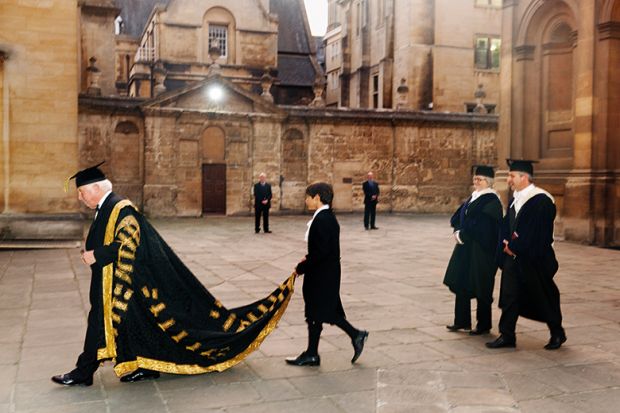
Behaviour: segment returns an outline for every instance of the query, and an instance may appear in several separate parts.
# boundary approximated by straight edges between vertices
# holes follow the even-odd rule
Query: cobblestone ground
[[[543,350],[549,334],[543,324],[520,319],[517,349],[489,350],[483,344],[498,334],[495,326],[490,336],[478,337],[446,332],[445,325],[452,322],[453,297],[441,282],[453,245],[446,216],[379,215],[377,231],[364,231],[360,215],[340,215],[343,272],[342,297],[350,322],[371,332],[366,348],[357,364],[350,365],[352,350],[349,339],[336,327],[326,326],[320,346],[322,366],[301,368],[285,365],[284,357],[298,354],[307,344],[300,284],[280,324],[259,349],[238,366],[224,372],[193,376],[162,375],[159,380],[130,384],[120,383],[108,363],[97,371],[93,387],[65,388],[52,383],[49,376],[70,371],[82,347],[88,307],[89,270],[80,263],[78,249],[0,251],[0,412],[184,412],[252,413],[269,412],[327,413],[402,412],[617,412],[620,404],[620,292],[619,282],[620,252],[557,241],[556,246],[561,268],[556,278],[561,292],[568,343],[556,352]],[[272,217],[273,234],[254,234],[252,218],[213,218],[154,222],[157,228],[199,278],[227,307],[243,304],[265,295],[289,275],[306,248],[303,238],[309,216]],[[494,325],[499,318],[499,310],[494,308]]]

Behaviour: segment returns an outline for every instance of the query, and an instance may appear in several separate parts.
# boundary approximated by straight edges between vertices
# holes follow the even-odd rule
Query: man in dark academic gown
[[[334,324],[347,333],[351,340],[354,352],[351,362],[355,362],[361,354],[368,335],[367,331],[356,329],[347,321],[340,297],[341,268],[340,263],[339,224],[330,206],[333,199],[333,189],[329,184],[320,182],[310,185],[306,190],[306,205],[309,210],[315,210],[312,220],[308,224],[306,239],[308,243],[308,253],[302,261],[297,265],[296,272],[300,275],[305,274],[303,285],[303,294],[305,305],[305,315],[308,326],[309,337],[307,349],[297,357],[285,359],[288,364],[300,366],[320,366],[320,357],[318,353],[319,342],[323,323]]]
[[[374,179],[373,172],[368,172],[366,181],[362,184],[364,195],[364,226],[366,230],[375,230],[379,228],[375,226],[376,208],[380,192],[378,183]]]
[[[519,316],[547,323],[551,337],[544,349],[551,350],[559,349],[566,340],[565,332],[562,326],[562,317],[560,305],[560,294],[553,278],[559,268],[552,245],[556,210],[553,197],[547,192],[537,187],[532,183],[533,171],[533,161],[508,159],[509,171],[507,182],[513,193],[513,198],[509,204],[509,208],[502,225],[502,237],[503,251],[500,258],[502,274],[499,306],[502,310],[499,326],[500,335],[495,341],[485,344],[490,348],[516,347],[516,324]]]
[[[255,233],[260,233],[260,221],[262,215],[263,223],[263,229],[264,233],[271,233],[269,226],[269,212],[271,204],[272,194],[271,185],[266,182],[266,175],[262,172],[259,176],[259,182],[256,183],[253,188],[255,215]]]
[[[488,334],[492,326],[491,309],[495,275],[497,270],[496,253],[499,237],[499,230],[503,214],[502,206],[497,193],[492,189],[494,170],[489,166],[475,166],[473,180],[474,190],[472,194],[457,210],[451,219],[456,244],[443,281],[456,296],[454,323],[446,327],[452,332],[471,329],[471,299],[476,297],[477,303],[476,317],[477,327],[470,331],[470,335]]]
[[[64,385],[92,386],[94,373],[102,361],[115,359],[115,371],[124,383],[159,377],[159,372],[182,374],[194,374],[224,370],[238,363],[259,346],[269,332],[273,330],[286,307],[293,291],[295,275],[290,277],[267,297],[242,307],[228,309],[215,299],[180,260],[154,229],[129,201],[113,193],[111,183],[99,168],[100,164],[74,174],[79,200],[89,208],[97,210],[82,252],[82,261],[91,267],[90,309],[84,349],[77,362],[75,369],[68,373],[52,377],[53,382]]]

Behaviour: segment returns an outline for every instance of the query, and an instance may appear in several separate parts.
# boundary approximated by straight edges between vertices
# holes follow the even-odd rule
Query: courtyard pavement
[[[363,354],[356,364],[351,366],[352,344],[339,329],[326,325],[320,345],[321,367],[286,366],[284,359],[305,349],[307,333],[304,320],[301,281],[279,326],[247,360],[224,372],[193,376],[162,375],[159,380],[129,384],[120,383],[108,363],[98,370],[92,387],[65,388],[52,383],[49,377],[71,370],[82,347],[88,308],[89,269],[80,262],[78,249],[0,250],[0,412],[74,413],[127,412],[232,413],[293,412],[297,413],[488,412],[619,412],[620,406],[620,251],[556,241],[560,270],[556,277],[560,290],[568,342],[558,351],[543,350],[549,335],[544,324],[521,319],[518,324],[517,349],[489,350],[483,344],[496,336],[499,311],[494,304],[494,328],[490,336],[476,337],[446,331],[445,325],[452,322],[454,297],[441,282],[453,244],[447,216],[415,215],[378,215],[378,231],[364,231],[360,215],[340,214],[343,275],[341,294],[351,324],[371,331]],[[252,217],[215,217],[154,221],[154,225],[211,292],[230,308],[267,295],[288,276],[306,249],[303,237],[309,216],[273,216],[271,234],[254,234]]]

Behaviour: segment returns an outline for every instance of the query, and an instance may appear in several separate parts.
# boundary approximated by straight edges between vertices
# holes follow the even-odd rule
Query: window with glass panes
[[[227,56],[227,34],[228,26],[224,25],[209,24],[209,47],[218,47],[220,50],[220,54],[223,58]]]
[[[492,69],[499,70],[500,64],[500,59],[501,39],[497,37],[481,36],[477,36],[475,42],[475,67],[478,69]]]
[[[379,106],[379,75],[377,74],[373,76],[372,88],[373,104],[373,108],[378,108]]]

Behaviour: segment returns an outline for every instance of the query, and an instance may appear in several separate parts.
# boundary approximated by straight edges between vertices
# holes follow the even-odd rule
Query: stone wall
[[[303,212],[305,187],[311,182],[326,181],[333,184],[335,191],[334,208],[340,211],[359,211],[363,209],[363,193],[361,187],[368,171],[373,171],[382,188],[379,210],[401,212],[451,212],[469,194],[471,181],[470,167],[476,163],[498,164],[495,155],[496,117],[412,112],[386,112],[309,109],[288,107],[282,112],[271,114],[236,114],[187,110],[147,110],[144,114],[144,175],[142,197],[137,189],[137,202],[149,216],[200,216],[202,212],[202,164],[226,163],[226,215],[246,215],[252,213],[251,188],[261,172],[265,172],[273,189],[272,212]],[[80,114],[80,141],[82,157],[93,163],[103,155],[110,159],[107,171],[112,178],[132,175],[120,170],[136,167],[131,157],[121,153],[120,159],[111,159],[114,152],[110,146],[119,126],[132,122],[141,131],[141,122],[128,115],[98,114],[94,109]],[[225,152],[221,161],[205,145],[210,145],[214,129],[223,136]],[[142,142],[141,138],[133,137],[134,142]]]
[[[5,218],[10,220],[22,214],[26,220],[31,214],[40,217],[54,214],[58,218],[76,212],[78,203],[74,193],[65,193],[62,188],[66,178],[76,172],[78,164],[77,126],[78,60],[77,1],[33,1],[3,0],[0,4],[0,52],[4,52],[6,59],[0,66],[0,78],[2,91],[0,108],[4,114],[0,128],[0,139],[1,145],[0,168],[3,172],[0,184],[0,207],[2,211],[0,229],[3,238],[29,237],[22,225],[5,231]],[[33,230],[30,235],[42,238],[49,236],[64,236],[58,228],[41,228]]]

